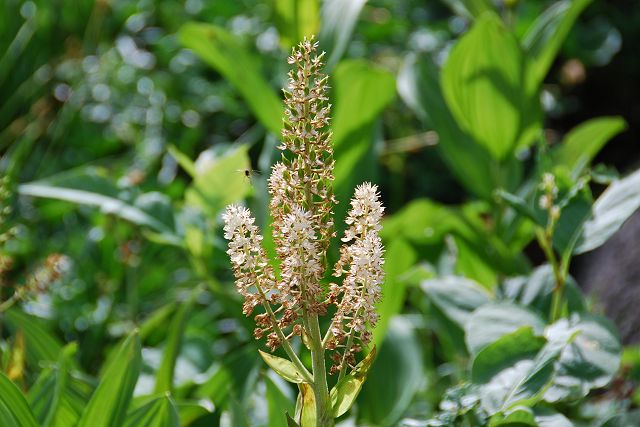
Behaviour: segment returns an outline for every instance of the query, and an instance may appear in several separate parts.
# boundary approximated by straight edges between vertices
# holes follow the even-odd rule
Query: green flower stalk
[[[333,209],[337,202],[333,192],[334,164],[329,125],[330,108],[327,95],[327,76],[321,73],[323,53],[316,56],[317,43],[307,38],[295,48],[288,60],[290,65],[288,90],[284,91],[286,108],[280,148],[283,152],[281,161],[274,165],[268,183],[274,242],[279,263],[279,273],[272,267],[261,244],[262,237],[249,210],[237,205],[228,206],[223,216],[225,237],[230,242],[228,251],[236,279],[237,290],[244,298],[243,313],[249,317],[259,305],[254,334],[257,340],[266,337],[266,345],[272,352],[281,346],[290,360],[285,361],[272,355],[264,356],[267,363],[286,379],[299,383],[302,397],[298,402],[307,402],[307,407],[298,407],[298,422],[303,426],[333,426],[335,418],[346,411],[357,395],[357,391],[347,394],[339,406],[332,402],[327,383],[327,371],[340,379],[357,373],[360,382],[364,378],[374,352],[357,366],[355,357],[368,346],[378,317],[374,306],[380,299],[384,274],[382,269],[384,252],[379,233],[383,209],[376,186],[365,182],[356,189],[346,223],[348,227],[343,238],[340,259],[332,269],[327,266],[326,252],[335,233],[333,219]],[[300,337],[311,353],[312,365],[309,370],[301,361],[292,344],[295,337]],[[320,329],[319,318],[330,311],[334,314],[324,335]],[[337,283],[324,286],[321,280],[331,273]],[[328,371],[326,363],[326,352],[330,352],[334,363]],[[340,380],[331,396],[339,395]],[[313,394],[310,400],[309,388]]]

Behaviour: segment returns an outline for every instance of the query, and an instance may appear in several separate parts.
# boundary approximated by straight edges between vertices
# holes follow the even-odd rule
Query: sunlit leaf
[[[435,305],[451,320],[463,328],[470,316],[472,312],[491,301],[492,297],[484,287],[466,278],[449,276],[425,281],[421,282],[421,287]]]
[[[341,379],[332,389],[330,393],[333,411],[333,415],[336,419],[345,413],[350,409],[358,395],[367,376],[367,374],[375,358],[376,350],[375,345],[367,355],[353,370],[353,371]]]
[[[307,383],[299,383],[298,385],[300,393],[299,397],[300,401],[300,406],[299,410],[300,414],[300,427],[316,427],[316,405],[315,396],[311,385]]]
[[[282,123],[283,104],[261,73],[258,59],[232,34],[220,27],[208,24],[192,22],[186,24],[180,29],[178,37],[181,43],[186,47],[192,50],[209,65],[215,69],[240,92],[251,110],[260,121],[269,131],[279,136]]]
[[[293,383],[301,383],[305,381],[303,376],[292,362],[288,360],[259,350],[259,352],[265,362],[270,367],[279,375],[286,380]]]
[[[522,44],[531,59],[531,76],[533,83],[537,86],[543,81],[548,71],[577,18],[587,5],[591,3],[591,0],[564,0],[555,3],[536,19],[523,37]]]
[[[585,314],[574,314],[568,319],[562,319],[550,326],[544,334],[550,342],[566,341],[568,336],[576,336],[562,352],[553,385],[545,392],[545,400],[549,402],[556,402],[562,400],[574,400],[584,397],[593,389],[604,387],[611,381],[619,368],[622,350],[619,338],[612,323],[608,320],[600,316]]]
[[[325,0],[322,6],[321,13],[322,19],[319,40],[322,44],[322,49],[328,52],[327,66],[329,69],[336,65],[346,50],[360,13],[367,0]]]
[[[244,144],[223,152],[216,152],[211,155],[203,154],[197,163],[197,174],[191,185],[186,191],[185,200],[188,205],[199,207],[209,214],[215,216],[229,204],[242,200],[251,188],[251,184],[242,171],[250,169],[248,154],[248,147]]]
[[[281,38],[281,42],[286,48],[290,48],[294,45],[302,41],[304,37],[309,37],[313,35],[317,35],[320,24],[320,11],[319,0],[276,0],[274,5],[275,19],[275,23]]]
[[[458,41],[443,68],[441,81],[444,96],[451,111],[465,131],[498,160],[506,159],[519,147],[529,145],[540,124],[538,119],[536,90],[527,83],[526,77],[527,69],[526,60],[515,37],[494,14],[485,13],[475,23],[471,30]]]
[[[593,217],[584,223],[584,231],[575,250],[575,253],[584,253],[599,247],[607,241],[640,206],[640,169],[625,178],[615,182],[608,187],[605,191],[595,202],[593,206]]]
[[[553,148],[550,153],[554,165],[563,165],[573,172],[587,166],[604,145],[613,137],[624,130],[626,127],[626,123],[624,119],[620,117],[599,117],[584,122],[572,129],[564,138],[561,143]]]
[[[525,307],[505,302],[487,304],[477,309],[467,320],[465,326],[465,339],[469,352],[474,355],[479,353],[484,347],[494,342],[504,335],[509,334],[523,327],[531,327],[538,336],[542,335],[545,324],[539,315]]]

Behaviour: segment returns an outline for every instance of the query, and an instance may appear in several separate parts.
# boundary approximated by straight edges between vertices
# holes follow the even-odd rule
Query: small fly
[[[239,172],[241,172],[245,176],[247,180],[251,183],[252,177],[253,177],[260,174],[260,172],[256,170],[250,169],[240,169],[236,171]]]

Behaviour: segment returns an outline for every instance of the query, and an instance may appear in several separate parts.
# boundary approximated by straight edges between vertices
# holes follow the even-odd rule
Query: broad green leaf
[[[217,71],[236,88],[257,118],[270,132],[279,135],[282,123],[283,104],[261,73],[258,59],[230,33],[226,30],[218,26],[201,23],[191,22],[186,24],[180,29],[178,37],[182,45],[194,51],[200,58]]]
[[[538,18],[531,26],[523,38],[522,44],[531,60],[531,75],[532,83],[536,86],[542,83],[562,45],[578,17],[591,0],[564,0],[555,3],[542,14]]]
[[[553,363],[559,356],[559,350],[544,357],[536,357],[545,344],[545,339],[535,335],[533,329],[527,325],[511,333],[505,335],[483,348],[474,358],[471,373],[473,383],[482,385],[481,392],[482,407],[491,414],[507,410],[515,404],[541,393],[553,374]]]
[[[529,276],[522,276],[511,278],[505,281],[501,288],[502,293],[506,298],[524,306],[535,309],[540,313],[546,314],[550,313],[552,301],[552,296],[555,285],[555,279],[552,268],[549,264],[543,264],[532,271]],[[586,311],[586,304],[582,292],[573,277],[567,276],[565,283],[565,297],[569,313]]]
[[[167,150],[171,155],[188,175],[193,179],[196,175],[196,168],[194,163],[187,155],[182,152],[175,146],[171,144],[167,146]]]
[[[139,332],[135,330],[120,347],[116,357],[112,360],[111,364],[105,371],[97,388],[93,394],[79,422],[77,427],[122,427],[142,365]]]
[[[261,356],[267,365],[273,369],[280,376],[287,381],[294,383],[301,383],[305,381],[303,376],[292,362],[286,359],[258,350]]]
[[[196,163],[197,169],[197,174],[190,187],[186,190],[185,197],[186,204],[198,207],[210,215],[216,216],[229,204],[242,200],[249,192],[251,185],[249,181],[242,171],[250,168],[247,145],[241,145],[222,152],[217,152],[212,155],[202,154]]]
[[[349,60],[340,62],[332,74],[334,104],[332,130],[333,134],[335,165],[335,194],[340,203],[337,207],[335,217],[340,220],[345,216],[355,187],[364,181],[376,181],[378,162],[374,147],[374,126],[378,117],[382,111],[395,97],[395,82],[392,74],[363,60]]]
[[[486,346],[494,342],[504,335],[511,333],[523,327],[531,327],[538,336],[542,335],[545,324],[538,314],[523,306],[505,302],[487,304],[475,310],[467,320],[465,326],[465,339],[469,352],[473,355],[477,354]]]
[[[60,356],[55,365],[50,365],[43,369],[35,383],[29,390],[28,399],[34,414],[43,427],[63,427],[76,425],[94,390],[93,382],[73,369],[73,358],[76,347],[75,343],[67,345],[61,352]]]
[[[163,352],[163,356],[161,364],[156,374],[156,381],[154,391],[156,393],[168,392],[173,393],[173,382],[176,363],[181,347],[185,328],[190,315],[197,298],[202,292],[202,288],[197,288],[192,292],[187,300],[181,304],[169,326],[168,335]]]
[[[173,218],[167,218],[167,214],[171,214],[171,209],[168,205],[168,199],[160,193],[141,194],[138,201],[126,201],[119,198],[119,189],[102,175],[98,168],[84,168],[63,174],[41,181],[20,185],[17,190],[21,195],[66,201],[77,204],[98,207],[102,213],[113,215],[140,226],[146,227],[161,236],[166,243],[176,245],[181,245],[180,238],[176,235],[172,225]],[[164,214],[160,218],[157,214]],[[157,208],[161,205],[162,209]]]
[[[519,407],[506,415],[502,413],[499,413],[491,417],[488,424],[488,427],[538,427],[533,411],[531,409],[524,407]]]
[[[570,196],[570,199],[566,201],[566,205],[562,207],[560,216],[555,227],[552,240],[553,245],[562,258],[570,256],[583,231],[583,227],[587,219],[591,216],[592,198],[590,190],[585,186],[581,189],[576,189],[574,196]]]
[[[419,57],[412,54],[406,57],[401,69],[398,74],[397,85],[399,95],[421,120],[426,122],[438,132],[438,142],[437,147],[443,158],[459,181],[471,192],[485,199],[491,199],[494,188],[501,186],[493,180],[497,175],[491,171],[502,170],[496,165],[492,165],[494,161],[488,151],[473,141],[460,127],[452,115],[445,101],[441,91],[439,79],[439,70],[427,56]]]
[[[620,341],[611,322],[605,318],[599,316],[586,314],[574,314],[568,319],[562,319],[547,328],[545,335],[550,342],[567,342],[567,336],[575,336],[571,343],[563,349],[558,365],[554,383],[545,394],[545,400],[549,402],[580,399],[585,396],[593,389],[604,387],[611,381],[619,368],[622,350]]]
[[[371,370],[358,398],[358,414],[360,421],[356,424],[387,426],[396,425],[398,421],[412,402],[415,395],[424,384],[424,363],[421,347],[415,333],[415,329],[410,320],[404,316],[396,316],[391,321],[389,330],[382,345],[378,351],[374,366]]]
[[[374,330],[372,342],[374,346],[381,345],[388,328],[391,318],[400,312],[404,304],[406,292],[407,281],[403,279],[402,275],[406,273],[414,264],[417,259],[416,251],[403,238],[395,238],[386,245],[385,261],[384,265],[385,279],[382,289],[382,299],[376,306],[376,311],[380,317]]]
[[[610,418],[603,423],[602,423],[600,427],[634,427],[640,425],[640,410],[636,409],[625,413],[618,414]]]
[[[164,396],[154,399],[143,405],[130,411],[127,415],[124,427],[179,427],[180,423],[177,410],[173,401],[168,394]]]
[[[77,350],[77,343],[72,343],[65,347],[61,352],[55,369],[47,369],[43,370],[42,375],[37,383],[31,388],[28,396],[37,419],[42,422],[43,427],[53,426],[60,423],[61,419],[66,419],[69,425],[74,423],[79,417],[79,413],[72,414],[73,421],[72,423],[64,409],[63,401],[67,392],[67,382],[70,382],[69,370],[73,365],[72,358]],[[41,392],[47,387],[40,387],[47,374],[53,377],[52,385],[49,392],[46,396]],[[39,404],[46,403],[45,410],[40,410]]]
[[[539,426],[540,427],[575,427],[574,423],[573,423],[562,414],[556,411],[550,407],[541,405],[537,405],[533,408],[535,415],[535,419]]]
[[[7,378],[4,373],[0,372],[0,424],[4,427],[40,427],[29,407],[23,395],[16,385]]]
[[[595,202],[593,206],[593,217],[584,223],[584,231],[574,252],[578,254],[590,251],[600,246],[605,243],[640,206],[640,169],[625,178],[615,182],[608,187],[605,191]]]
[[[421,284],[423,290],[434,304],[451,320],[463,328],[470,316],[472,312],[491,301],[492,297],[484,287],[471,280],[461,277],[450,276],[423,281]]]
[[[551,150],[550,155],[554,165],[563,165],[573,172],[581,169],[588,165],[604,145],[614,136],[626,129],[626,123],[624,119],[620,117],[599,117],[582,123],[571,130],[564,138],[560,144],[556,146]]]
[[[268,425],[275,427],[288,427],[288,422],[287,417],[288,413],[293,413],[295,408],[293,402],[283,393],[279,387],[269,376],[265,375],[263,379],[266,386],[266,393],[268,408]]]
[[[35,369],[42,361],[56,362],[62,349],[62,345],[58,339],[44,328],[39,319],[23,312],[18,307],[13,307],[3,314],[11,330],[15,331],[20,330],[24,335],[26,346],[26,354],[28,363]]]
[[[476,18],[480,16],[487,11],[495,11],[495,8],[491,0],[443,0],[443,2],[449,5],[455,13],[462,15],[472,18]]]
[[[210,400],[204,399],[200,399],[196,401],[192,400],[186,400],[180,399],[175,402],[175,404],[178,414],[181,426],[188,426],[195,422],[198,419],[214,412],[215,408],[214,404]]]
[[[346,50],[362,8],[368,0],[325,0],[322,5],[321,12],[322,19],[319,38],[322,49],[328,52],[327,67],[329,69],[333,68],[338,62]]]
[[[441,80],[444,97],[453,115],[458,121],[463,129],[470,135],[495,158],[501,160],[509,158],[518,147],[523,147],[531,143],[539,126],[537,91],[527,83],[526,75],[527,69],[526,60],[514,35],[508,30],[497,16],[491,13],[485,13],[475,23],[471,30],[461,38],[453,49],[443,68]]]
[[[275,23],[279,33],[281,42],[286,48],[290,48],[307,37],[318,34],[318,30],[320,25],[320,11],[319,0],[276,0],[274,9],[275,15]]]
[[[376,350],[375,345],[367,356],[355,367],[353,371],[341,379],[332,389],[330,393],[333,411],[333,417],[338,418],[350,409],[361,390],[362,386],[366,379],[369,370],[375,358]]]

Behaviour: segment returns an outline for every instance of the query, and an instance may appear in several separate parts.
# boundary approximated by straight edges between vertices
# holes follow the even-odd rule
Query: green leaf
[[[554,383],[545,394],[545,400],[549,402],[580,399],[585,396],[593,389],[604,387],[611,381],[619,368],[622,348],[614,327],[609,320],[600,316],[585,314],[574,314],[568,319],[562,319],[550,326],[544,334],[550,342],[566,342],[568,336],[575,336],[571,343],[563,349],[558,365]]]
[[[64,427],[76,425],[94,390],[93,382],[83,375],[72,369],[74,364],[73,357],[77,346],[73,343],[66,346],[60,354],[59,360],[54,364],[47,366],[40,374],[34,385],[29,389],[28,399],[34,414],[43,427]]]
[[[40,427],[20,390],[6,377],[4,373],[0,372],[0,424],[4,427]]]
[[[636,409],[625,413],[617,414],[610,418],[605,421],[600,427],[634,427],[640,425],[640,410]]]
[[[526,427],[530,426],[534,427],[538,427],[534,413],[529,408],[521,407],[523,408],[518,408],[506,415],[502,413],[496,414],[490,418],[488,427]]]
[[[575,424],[570,421],[563,414],[559,413],[552,408],[547,406],[540,405],[536,405],[533,409],[535,414],[535,419],[540,427],[575,427]]]
[[[349,205],[348,200],[353,196],[353,189],[363,181],[375,181],[378,162],[374,149],[374,125],[381,112],[395,97],[395,82],[392,74],[363,60],[348,60],[340,63],[332,74],[334,87],[333,134],[335,165],[335,194],[340,203],[337,207],[335,218],[340,219],[345,217]]]
[[[329,70],[336,65],[345,52],[356,24],[358,18],[363,7],[367,0],[324,0],[321,10],[322,21],[319,39],[322,49],[328,52],[327,67]]]
[[[320,24],[320,9],[318,0],[276,0],[274,9],[275,15],[275,23],[279,33],[281,42],[288,49],[302,40],[305,36],[308,38],[313,35],[317,35]]]
[[[154,399],[147,403],[139,407],[134,409],[127,414],[126,421],[123,427],[179,427],[180,423],[177,410],[174,403],[168,394],[164,396]]]
[[[373,334],[372,344],[376,346],[381,344],[387,331],[391,318],[401,311],[405,301],[407,282],[402,277],[414,264],[417,259],[416,251],[403,238],[395,238],[386,245],[385,261],[384,265],[385,279],[382,289],[382,299],[376,306],[376,311],[380,317]]]
[[[293,402],[282,392],[280,388],[272,379],[265,375],[263,379],[266,386],[266,393],[268,408],[268,425],[271,427],[288,427],[288,413],[293,413],[295,408]]]
[[[387,426],[396,425],[399,418],[404,414],[418,391],[423,386],[424,376],[424,367],[422,351],[415,332],[415,328],[406,316],[396,316],[391,321],[389,330],[382,345],[378,351],[375,363],[378,368],[371,369],[358,399],[358,416],[363,419],[361,424]]]
[[[593,206],[593,217],[584,223],[584,231],[574,252],[578,254],[590,251],[600,246],[605,243],[640,206],[640,169],[625,178],[615,182],[609,186],[595,202]]]
[[[551,158],[554,165],[562,165],[568,168],[574,174],[578,173],[583,168],[589,165],[595,156],[606,143],[616,135],[626,129],[626,123],[624,119],[620,117],[599,117],[584,122],[574,128],[566,135],[561,143],[553,148],[550,153]]]
[[[476,18],[480,16],[487,11],[496,11],[491,0],[443,0],[443,2],[449,5],[455,13],[462,15],[472,18]]]
[[[202,292],[202,288],[198,288],[192,291],[187,301],[181,304],[169,326],[167,341],[163,351],[163,356],[161,364],[156,374],[156,381],[154,391],[155,393],[168,392],[173,392],[173,382],[176,363],[181,348],[184,332],[187,322],[197,298]]]
[[[522,44],[531,60],[531,75],[532,83],[536,86],[542,83],[553,61],[578,17],[591,0],[564,0],[555,3],[536,19],[523,37]]]
[[[473,360],[471,375],[473,383],[482,385],[481,392],[482,406],[491,414],[507,410],[520,403],[531,404],[536,402],[527,402],[527,399],[532,399],[543,392],[545,387],[552,378],[554,371],[553,364],[560,354],[559,350],[543,352],[538,354],[545,344],[545,339],[535,335],[533,329],[527,325],[509,334],[505,335],[482,349]]]
[[[398,74],[398,92],[404,101],[420,119],[426,122],[438,132],[438,141],[437,148],[442,155],[444,160],[458,180],[471,192],[484,199],[491,199],[494,188],[502,186],[495,180],[496,176],[495,170],[500,171],[488,151],[474,142],[472,138],[462,130],[448,108],[441,91],[439,79],[439,71],[430,58],[425,56],[419,57],[411,54],[406,57],[401,69]],[[516,186],[518,179],[510,179]]]
[[[177,162],[190,177],[194,178],[197,174],[195,165],[193,161],[185,154],[178,149],[175,145],[171,144],[167,146],[167,150],[172,157],[174,157]]]
[[[180,246],[182,240],[176,235],[171,223],[174,219],[167,220],[166,215],[171,213],[168,199],[160,193],[152,193],[144,194],[139,197],[139,203],[132,203],[118,198],[119,189],[103,176],[101,169],[91,167],[72,171],[41,181],[20,185],[17,190],[22,195],[66,201],[81,205],[99,207],[102,213],[114,215],[139,226],[147,227],[160,235],[167,243]],[[166,214],[162,218],[158,217],[158,213]],[[162,209],[158,210],[158,205],[162,205]]]
[[[332,389],[330,393],[334,418],[338,418],[349,410],[360,392],[362,386],[366,379],[369,370],[375,358],[376,350],[375,345],[367,356],[354,368],[352,372],[341,379]]]
[[[250,164],[248,154],[248,146],[240,145],[222,153],[217,152],[210,156],[204,153],[197,163],[202,165],[192,183],[185,193],[185,201],[187,205],[198,207],[210,215],[215,216],[229,204],[242,200],[249,192],[251,185],[249,181],[242,171],[250,169]]]
[[[492,297],[484,287],[471,280],[461,277],[450,276],[424,281],[420,284],[423,290],[434,304],[451,320],[463,328],[473,311],[490,302]]]
[[[466,322],[465,327],[465,339],[469,352],[473,355],[477,354],[486,346],[496,341],[501,337],[505,335],[513,332],[523,327],[532,327],[537,336],[542,335],[545,325],[544,321],[534,312],[526,307],[506,302],[486,304],[473,312]]]
[[[91,398],[79,422],[77,427],[122,427],[142,365],[140,337],[136,329],[127,339],[120,348],[117,355],[106,370],[97,388]]]
[[[258,350],[265,363],[270,367],[285,380],[294,383],[303,383],[305,380],[303,376],[292,362],[286,359]]]
[[[175,402],[176,409],[177,409],[181,426],[189,426],[201,417],[204,417],[214,412],[215,408],[214,404],[209,399],[200,399],[196,401],[192,400],[186,400],[180,399]]]
[[[57,361],[62,348],[62,343],[42,326],[39,319],[23,312],[18,307],[13,307],[4,313],[5,318],[10,329],[14,331],[21,330],[24,335],[26,346],[26,352],[27,360],[31,366],[36,367],[43,361],[53,362]]]
[[[262,75],[257,57],[245,48],[236,37],[221,27],[202,23],[191,22],[184,25],[177,34],[182,45],[194,51],[200,58],[217,71],[236,88],[259,121],[272,133],[279,135],[282,124],[283,105],[276,93]]]
[[[523,147],[531,143],[540,126],[539,115],[539,105],[536,88],[529,86],[526,77],[526,60],[515,37],[504,25],[498,17],[491,13],[485,13],[476,22],[470,31],[461,38],[453,49],[443,68],[441,80],[444,96],[451,111],[462,127],[470,135],[496,159],[503,160],[511,156],[518,147]]]
[[[554,288],[556,283],[552,267],[548,264],[544,264],[534,269],[529,276],[522,276],[511,278],[505,281],[501,288],[505,297],[521,305],[536,309],[540,313],[548,314],[551,310],[552,298]],[[587,309],[583,294],[573,277],[567,276],[565,283],[565,297],[569,312],[583,312]]]

